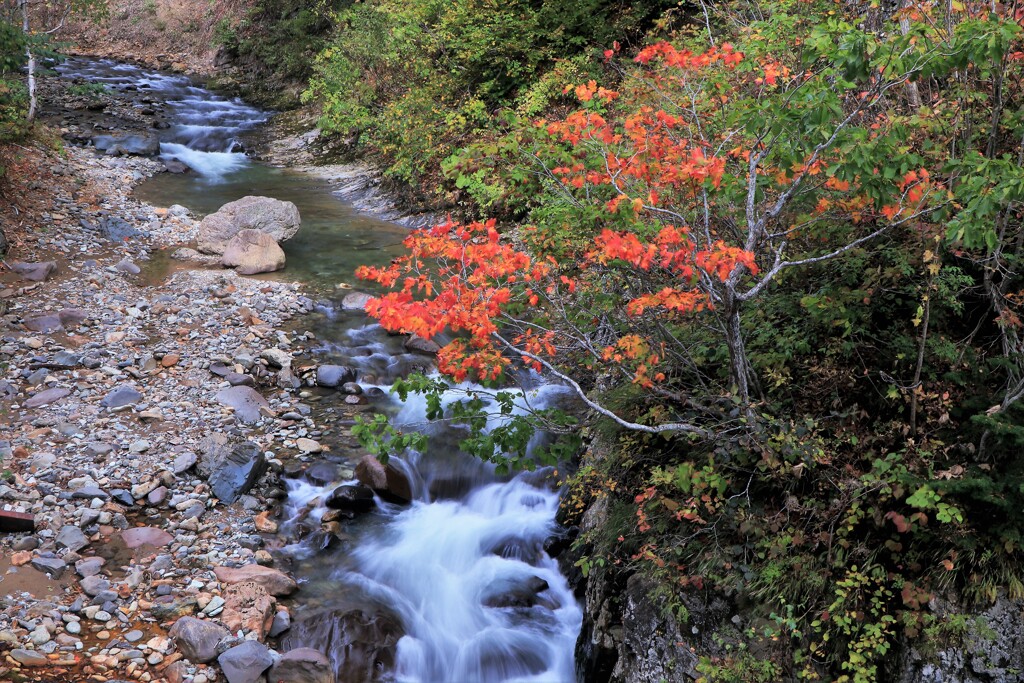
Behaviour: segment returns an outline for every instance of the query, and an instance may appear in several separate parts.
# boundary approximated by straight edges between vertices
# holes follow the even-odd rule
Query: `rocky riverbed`
[[[313,340],[293,320],[314,307],[294,283],[243,278],[230,270],[169,267],[163,253],[194,241],[198,223],[184,207],[150,207],[130,197],[132,186],[163,169],[161,162],[141,157],[102,155],[70,145],[59,155],[26,150],[15,171],[21,174],[22,192],[3,205],[2,226],[13,244],[0,274],[0,370],[0,472],[0,508],[7,526],[29,522],[33,530],[0,534],[0,681],[95,681],[130,680],[205,683],[255,681],[271,665],[274,680],[332,681],[327,661],[316,652],[299,650],[282,657],[263,643],[286,630],[290,621],[278,598],[295,590],[295,582],[276,568],[262,536],[276,531],[275,510],[284,493],[276,478],[291,457],[319,449],[308,390],[294,361]]]

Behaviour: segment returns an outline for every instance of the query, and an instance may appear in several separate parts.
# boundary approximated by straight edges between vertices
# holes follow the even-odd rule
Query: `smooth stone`
[[[128,548],[133,549],[143,546],[162,547],[169,545],[174,541],[174,537],[164,530],[154,527],[135,527],[121,532],[122,539]]]
[[[215,397],[218,402],[225,406],[233,409],[236,417],[244,423],[256,423],[261,417],[260,408],[270,409],[269,404],[263,396],[253,388],[244,386],[234,386],[219,391]]]
[[[41,391],[25,401],[23,405],[27,408],[32,408],[41,407],[55,402],[67,396],[72,392],[68,389],[62,388],[53,388]]]
[[[101,402],[101,406],[108,408],[114,409],[136,404],[143,399],[142,395],[134,386],[128,385],[122,385],[115,388],[104,397]]]

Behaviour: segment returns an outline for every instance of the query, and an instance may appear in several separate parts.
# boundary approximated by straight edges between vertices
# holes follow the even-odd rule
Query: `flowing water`
[[[574,680],[573,651],[582,616],[578,603],[543,543],[558,531],[554,520],[560,497],[548,471],[499,478],[493,468],[458,452],[460,428],[425,426],[425,405],[412,398],[403,404],[387,394],[388,384],[411,369],[426,369],[424,357],[405,352],[400,341],[358,314],[341,311],[327,302],[314,329],[323,342],[317,352],[322,362],[334,361],[356,368],[375,408],[389,413],[397,424],[431,432],[429,451],[391,460],[409,481],[414,502],[401,506],[377,499],[375,510],[327,533],[319,525],[327,495],[352,477],[351,445],[337,434],[324,437],[332,453],[301,477],[289,479],[280,553],[303,584],[291,607],[294,624],[282,639],[282,648],[311,647],[330,654],[340,682],[391,680],[413,683],[557,683]],[[267,121],[268,113],[196,86],[188,79],[104,60],[71,59],[59,68],[64,76],[102,83],[112,90],[144,93],[147,100],[164,103],[169,127],[159,131],[161,157],[185,162],[194,172],[179,175],[161,174],[139,187],[139,197],[157,205],[183,204],[201,216],[245,195],[261,194],[295,202],[304,222],[297,236],[283,245],[289,263],[282,276],[307,283],[313,290],[334,293],[337,282],[349,283],[356,265],[386,263],[396,254],[407,229],[360,215],[338,200],[324,183],[303,174],[252,163],[240,149],[246,133]],[[561,388],[536,384],[527,376],[518,398],[520,406],[544,407],[562,399]],[[456,389],[447,400],[460,400]]]

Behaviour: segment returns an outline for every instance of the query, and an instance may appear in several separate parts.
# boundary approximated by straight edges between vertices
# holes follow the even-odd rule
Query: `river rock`
[[[316,385],[323,387],[335,388],[349,382],[354,382],[356,378],[356,374],[354,370],[346,366],[326,364],[318,367],[316,374]]]
[[[276,683],[334,683],[334,673],[329,659],[323,654],[311,648],[298,648],[285,653],[272,667],[270,673],[270,679]]]
[[[89,540],[77,526],[70,525],[66,525],[58,531],[55,541],[59,547],[66,548],[72,552],[76,552],[89,544]]]
[[[49,661],[45,655],[37,651],[24,649],[14,649],[10,651],[10,656],[21,665],[25,667],[41,667],[50,665]]]
[[[268,234],[276,242],[283,242],[293,237],[300,227],[301,220],[298,209],[293,203],[262,196],[248,196],[224,205],[216,212],[205,217],[200,224],[197,238],[199,251],[212,254],[224,254],[229,242],[240,230],[257,230]]]
[[[49,315],[35,316],[24,320],[24,325],[28,330],[45,334],[50,334],[61,330],[63,326],[58,315]]]
[[[181,653],[188,659],[194,663],[207,663],[217,657],[217,646],[220,641],[230,636],[230,632],[220,624],[188,616],[184,616],[178,619],[169,631],[169,635]]]
[[[44,406],[57,401],[65,397],[71,393],[69,389],[61,388],[53,388],[41,391],[25,401],[23,405],[27,408],[34,408]]]
[[[217,498],[228,504],[235,502],[239,497],[251,489],[267,469],[267,462],[263,453],[255,443],[245,442],[233,447],[215,466],[209,480],[210,485]]]
[[[432,340],[426,339],[415,334],[413,334],[405,341],[404,346],[408,351],[432,355],[436,355],[441,347],[437,343]]]
[[[57,264],[53,261],[46,261],[37,263],[15,262],[10,262],[10,268],[24,279],[33,282],[41,282],[47,280],[57,269]]]
[[[231,585],[223,592],[224,608],[219,618],[233,633],[242,630],[255,634],[259,642],[264,640],[272,625],[275,612],[276,602],[262,585],[254,581],[246,581]]]
[[[47,557],[42,556],[31,559],[31,566],[41,572],[48,574],[55,579],[59,579],[67,568],[67,564],[61,559],[54,557]]]
[[[251,640],[247,640],[241,644],[226,651],[218,657],[218,662],[228,683],[256,683],[263,680],[262,674],[275,662],[267,647]]]
[[[256,423],[261,417],[260,408],[270,409],[269,404],[263,396],[253,388],[246,386],[233,386],[217,392],[215,399],[223,405],[233,409],[236,417],[244,423]]]
[[[142,394],[132,385],[125,384],[117,387],[110,391],[101,401],[101,406],[113,409],[133,405],[142,400]]]
[[[221,265],[231,268],[235,268],[237,273],[244,275],[250,275],[280,270],[284,268],[286,260],[285,253],[271,235],[259,230],[248,229],[239,231],[228,241],[221,259]]]
[[[298,589],[296,581],[280,570],[255,564],[249,564],[236,568],[224,566],[217,566],[213,568],[218,580],[230,585],[248,582],[254,582],[263,587],[272,596],[283,596],[288,595]]]
[[[366,512],[372,509],[374,505],[374,495],[372,490],[366,486],[356,485],[343,485],[336,488],[327,498],[324,503],[328,508],[353,512]]]
[[[392,464],[384,465],[375,456],[367,454],[361,459],[355,469],[355,477],[359,482],[372,489],[384,499],[394,503],[407,504],[411,502],[412,498],[411,486],[407,477]]]
[[[160,143],[158,137],[154,134],[134,135],[115,134],[111,135],[97,135],[92,138],[94,148],[112,156],[123,155],[154,156],[160,153]]]
[[[342,300],[341,305],[344,310],[356,311],[357,310],[364,310],[369,300],[373,298],[372,295],[361,292],[349,292]]]
[[[135,527],[124,531],[120,534],[127,548],[134,549],[142,546],[163,547],[168,545],[174,541],[174,537],[164,530],[154,527]]]
[[[180,174],[187,173],[192,170],[187,164],[176,158],[172,158],[164,160],[164,164],[167,171],[173,174]]]

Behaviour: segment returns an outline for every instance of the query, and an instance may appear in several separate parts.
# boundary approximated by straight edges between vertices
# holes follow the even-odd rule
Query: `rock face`
[[[979,614],[969,614],[967,633],[961,638],[955,638],[956,644],[940,643],[925,653],[918,643],[905,648],[901,657],[899,683],[992,683],[1024,680],[1024,600],[1011,600],[1001,594],[992,606]],[[949,614],[963,614],[964,610],[942,600],[935,600],[930,607],[940,617]]]
[[[280,270],[284,268],[286,259],[284,252],[272,236],[259,230],[248,229],[238,231],[227,244],[221,260],[222,266],[235,268],[239,274],[250,275]]]
[[[217,657],[217,644],[231,633],[223,626],[217,623],[186,616],[179,619],[169,631],[169,635],[176,645],[179,651],[188,659],[194,663],[207,663]]]
[[[335,678],[330,662],[326,656],[319,652],[310,648],[299,648],[286,653],[272,666],[270,674],[270,680],[276,683],[334,683]]]
[[[248,196],[224,205],[216,213],[208,215],[200,224],[198,234],[198,250],[204,253],[223,254],[230,241],[240,230],[256,230],[266,233],[276,242],[286,241],[295,235],[300,226],[300,216],[297,208],[293,203],[260,196]]]

